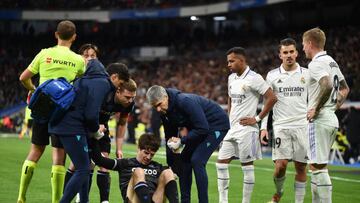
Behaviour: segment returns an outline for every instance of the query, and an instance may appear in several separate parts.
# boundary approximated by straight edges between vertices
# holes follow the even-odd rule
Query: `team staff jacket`
[[[120,187],[122,196],[124,201],[127,202],[126,194],[127,188],[133,172],[136,168],[140,168],[144,169],[145,175],[145,179],[147,183],[150,190],[150,193],[154,193],[157,187],[159,177],[162,171],[169,167],[164,166],[157,162],[151,161],[149,165],[144,165],[138,162],[136,158],[111,159],[102,156],[100,152],[99,145],[97,141],[93,139],[90,140],[91,152],[91,157],[95,164],[102,167],[119,172]]]
[[[49,126],[49,133],[60,135],[86,135],[91,132],[92,133],[97,131],[99,127],[99,115],[102,104],[106,97],[110,92],[115,91],[115,88],[110,80],[108,75],[103,65],[98,59],[93,59],[89,61],[85,75],[74,82],[74,87],[76,91],[76,96],[72,104],[72,108],[68,111],[60,122],[53,126]]]
[[[191,142],[192,144],[201,143],[212,131],[219,130],[226,130],[230,129],[229,119],[225,111],[217,104],[213,101],[203,97],[194,94],[182,93],[175,89],[167,88],[166,91],[169,98],[169,105],[166,114],[160,116],[164,125],[166,140],[174,136],[177,136],[179,127],[186,127],[189,132],[187,136],[181,138],[182,145]]]

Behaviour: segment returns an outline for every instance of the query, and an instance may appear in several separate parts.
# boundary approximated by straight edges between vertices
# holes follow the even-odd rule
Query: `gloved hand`
[[[98,132],[90,133],[90,138],[95,138],[96,140],[100,140],[104,135],[104,133],[102,132],[96,131]]]
[[[167,143],[167,145],[173,152],[177,153],[178,149],[179,150],[181,146],[181,139],[176,137],[173,137],[169,139]]]

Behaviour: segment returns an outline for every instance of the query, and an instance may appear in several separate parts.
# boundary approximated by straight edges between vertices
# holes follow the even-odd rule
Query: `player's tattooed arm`
[[[336,107],[338,110],[345,101],[348,95],[350,90],[347,84],[346,80],[341,80],[340,82],[339,91],[337,96],[337,100]]]
[[[320,90],[319,94],[316,100],[315,112],[315,116],[313,117],[317,117],[316,116],[329,98],[330,98],[331,93],[333,88],[330,81],[330,77],[328,76],[324,76],[319,80],[319,84]]]

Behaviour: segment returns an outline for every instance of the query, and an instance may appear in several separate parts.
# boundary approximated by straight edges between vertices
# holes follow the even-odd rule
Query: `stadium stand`
[[[174,0],[99,0],[58,0],[54,1],[42,0],[14,0],[16,1],[8,0],[3,0],[0,4],[0,8],[12,9],[17,8],[34,10],[38,9],[49,10],[60,10],[64,9],[69,10],[81,9],[79,10],[88,9],[125,9],[158,8],[164,8],[180,6],[185,6],[207,4],[211,3],[224,2],[224,0]]]

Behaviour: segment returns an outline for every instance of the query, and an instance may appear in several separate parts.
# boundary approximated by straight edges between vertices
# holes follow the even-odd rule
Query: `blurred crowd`
[[[304,56],[301,43],[301,31],[288,33],[284,35],[277,34],[261,35],[254,33],[243,34],[241,29],[229,26],[223,28],[221,32],[216,34],[200,27],[194,28],[187,33],[188,26],[179,25],[162,34],[156,29],[136,33],[136,27],[131,27],[120,35],[118,31],[110,32],[114,28],[109,25],[86,24],[79,27],[77,40],[73,48],[74,52],[83,43],[95,43],[100,49],[100,59],[106,65],[113,62],[122,62],[128,65],[133,78],[138,84],[138,89],[136,101],[136,109],[131,116],[129,122],[129,134],[134,134],[139,123],[145,130],[159,133],[160,123],[159,115],[150,108],[146,101],[145,94],[148,87],[157,84],[167,87],[173,87],[185,92],[200,94],[217,102],[225,107],[227,100],[227,78],[230,73],[226,63],[226,50],[234,46],[242,46],[246,48],[248,64],[251,68],[265,77],[268,71],[279,66],[280,62],[278,55],[278,42],[285,37],[292,37],[297,41],[299,54],[298,61],[301,66],[306,67],[309,62]],[[21,29],[16,32],[7,33],[7,24],[0,25],[0,110],[17,104],[26,100],[27,93],[20,83],[18,78],[21,72],[30,64],[36,53],[45,47],[53,46],[55,42],[53,35],[54,28],[50,24],[44,33],[37,33],[30,24],[24,23]],[[349,97],[349,101],[360,101],[360,51],[360,28],[355,26],[345,26],[325,29],[327,35],[326,50],[339,64],[351,90]],[[342,125],[341,133],[347,133],[349,141],[349,157],[354,157],[355,161],[360,160],[360,140],[357,129],[357,117],[360,113],[353,109],[340,111],[339,117]],[[142,61],[132,56],[132,46],[136,47],[145,46],[169,46],[170,56],[161,59],[157,58],[150,61]],[[21,124],[19,116],[4,118],[0,121],[0,129],[6,128],[16,132]],[[149,36],[149,32],[155,33]]]
[[[122,43],[124,38],[110,42],[106,35],[93,33],[87,36],[80,34],[74,51],[83,43],[92,42],[98,45],[101,51],[100,58],[105,64],[120,61],[127,63],[135,79],[139,84],[139,105],[142,107],[146,88],[154,84],[159,84],[169,87],[175,87],[183,91],[196,93],[212,99],[221,104],[225,104],[227,100],[227,78],[230,72],[227,67],[225,54],[226,50],[234,46],[242,46],[247,49],[248,61],[251,68],[265,77],[268,71],[279,66],[280,62],[278,55],[278,42],[285,37],[294,37],[298,42],[298,48],[299,54],[298,61],[300,65],[306,67],[309,60],[305,59],[301,44],[301,33],[287,34],[287,36],[263,38],[252,37],[244,38],[237,38],[228,33],[219,34],[217,40],[210,40],[213,38],[205,36],[202,40],[197,40],[196,36],[193,37],[191,46],[186,39],[182,44],[177,42],[171,45],[171,57],[164,59],[155,59],[151,61],[138,61],[131,57],[129,53],[131,49]],[[26,100],[26,92],[18,80],[20,73],[28,66],[35,55],[42,48],[52,46],[54,42],[53,35],[26,33],[18,34],[0,34],[0,82],[0,110]],[[349,100],[354,101],[360,101],[360,51],[360,28],[347,26],[326,30],[327,40],[326,50],[339,64],[351,89]],[[123,51],[116,47],[124,47]],[[136,42],[136,38],[130,41]]]
[[[52,1],[46,0],[2,0],[0,3],[0,7],[4,9],[25,9],[34,10],[38,9],[49,10],[77,10],[94,9],[98,10],[103,9],[134,9],[157,8],[164,8],[182,6],[197,5],[215,3],[225,1],[223,0],[160,0],[50,0]]]

